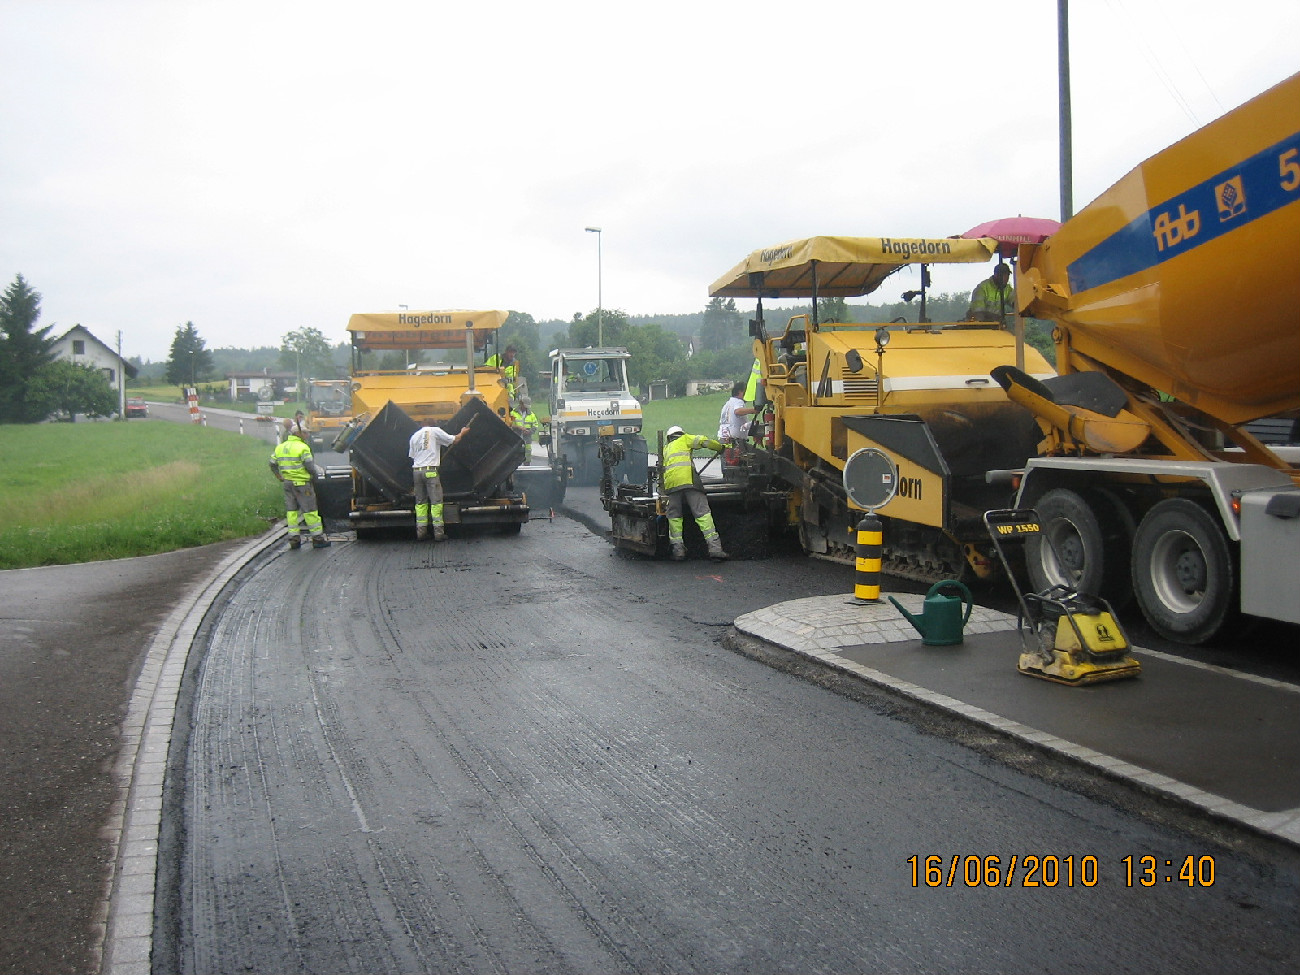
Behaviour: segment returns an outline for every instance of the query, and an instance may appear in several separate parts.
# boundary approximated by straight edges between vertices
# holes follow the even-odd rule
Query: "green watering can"
[[[892,596],[887,597],[921,635],[923,644],[934,646],[945,646],[963,643],[963,627],[969,619],[973,606],[971,594],[967,587],[959,581],[950,579],[938,582],[931,587],[924,600],[922,613],[919,619],[911,614]],[[960,598],[942,595],[943,589],[957,589],[962,594]],[[965,605],[964,615],[962,611],[963,601]]]

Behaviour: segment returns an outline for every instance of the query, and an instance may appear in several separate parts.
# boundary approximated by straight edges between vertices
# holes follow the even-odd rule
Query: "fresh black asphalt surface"
[[[673,566],[618,557],[563,514],[513,537],[454,542],[441,550],[401,542],[379,549],[342,542],[331,550],[255,559],[203,625],[204,673],[192,672],[193,729],[183,763],[191,778],[168,792],[184,815],[166,834],[152,971],[507,971],[1292,970],[1300,883],[1292,854],[1099,782],[927,709],[761,648],[767,667],[722,648],[730,620],[780,601],[835,590],[844,570],[813,562]],[[6,731],[2,971],[96,971],[106,922],[105,883],[119,809],[110,777],[127,702],[151,634],[225,556],[231,545],[124,562],[0,575],[0,667]],[[962,867],[1012,853],[1098,859],[1097,883],[1041,887],[972,885],[911,883],[907,857],[933,855]],[[1163,865],[1188,855],[1218,870],[1213,887],[1183,885]],[[1158,863],[1152,888],[1123,878],[1125,854]],[[318,639],[339,607],[347,640]],[[427,581],[436,574],[440,602],[426,604]],[[116,972],[151,970],[119,955]],[[499,544],[509,560],[481,557]]]

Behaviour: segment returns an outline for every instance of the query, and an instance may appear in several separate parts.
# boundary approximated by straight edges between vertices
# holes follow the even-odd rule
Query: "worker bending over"
[[[683,509],[688,510],[700,529],[708,547],[708,556],[716,562],[729,558],[722,548],[706,496],[700,483],[692,459],[692,451],[697,448],[706,448],[721,452],[723,445],[719,441],[706,437],[686,434],[680,426],[672,425],[665,432],[666,441],[661,459],[662,487],[668,498],[667,512],[672,559],[681,560],[686,558]]]
[[[472,416],[469,422],[454,436],[441,428],[434,426],[423,426],[411,436],[407,452],[412,460],[417,541],[428,539],[431,528],[434,541],[439,542],[445,539],[443,492],[440,479],[441,450],[460,441],[468,431],[473,421]]]

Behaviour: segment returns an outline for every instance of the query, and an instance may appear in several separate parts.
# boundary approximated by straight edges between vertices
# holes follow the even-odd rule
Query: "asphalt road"
[[[206,623],[202,664],[186,683],[193,733],[173,753],[161,889],[153,971],[579,972],[696,971],[1292,971],[1300,944],[1300,870],[1171,821],[1099,783],[1081,788],[1026,751],[990,758],[977,733],[936,723],[882,694],[841,695],[722,648],[721,639],[736,615],[783,600],[832,591],[848,578],[843,567],[797,558],[745,563],[654,563],[619,555],[577,520],[532,521],[520,535],[454,539],[440,546],[400,540],[274,554],[257,565]],[[1140,859],[1131,878],[1123,858],[1151,856],[1160,867],[1154,886],[1144,886]],[[1213,884],[1179,882],[1176,873],[1191,855],[1194,880]]]

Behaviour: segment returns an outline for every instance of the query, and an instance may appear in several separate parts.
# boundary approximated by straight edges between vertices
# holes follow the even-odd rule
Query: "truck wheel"
[[[1167,639],[1194,645],[1204,643],[1221,631],[1236,615],[1236,574],[1232,555],[1222,528],[1202,506],[1185,499],[1168,499],[1152,507],[1138,526],[1134,541],[1132,574],[1135,592],[1143,614],[1154,630]]]
[[[1043,536],[1029,541],[1025,547],[1026,567],[1033,591],[1041,592],[1059,584],[1089,595],[1101,595],[1106,569],[1106,547],[1104,534],[1097,516],[1082,496],[1071,490],[1058,488],[1046,492],[1034,506],[1039,515]]]

